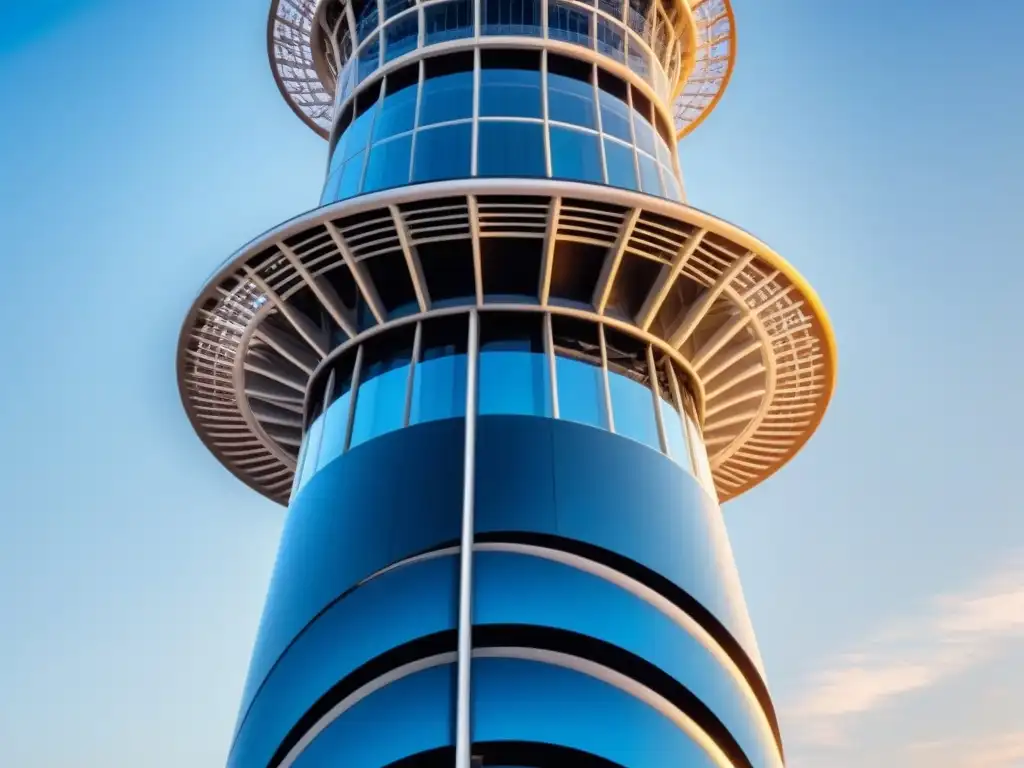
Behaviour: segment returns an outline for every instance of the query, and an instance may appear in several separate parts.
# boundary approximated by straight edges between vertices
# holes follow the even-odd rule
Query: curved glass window
[[[374,35],[373,37],[362,50],[358,59],[358,80],[361,81],[365,79],[378,68],[380,61],[380,39],[378,35]]]
[[[621,26],[600,15],[597,22],[597,49],[600,53],[621,63],[625,63],[625,51],[626,47],[624,35]],[[606,3],[602,0],[601,5],[603,10]],[[615,17],[620,18],[622,13]]]
[[[639,191],[639,185],[637,179],[634,152],[632,146],[628,146],[608,138],[604,138],[604,144],[608,174],[608,181],[610,185]]]
[[[542,118],[541,76],[538,68],[526,69],[489,68],[485,65],[480,74],[481,79],[479,113],[481,117],[506,117]],[[531,57],[536,59],[539,66],[539,57]]]
[[[479,150],[477,175],[482,177],[491,176],[509,176],[544,177],[546,173],[543,134],[543,125],[534,123],[519,122],[482,121],[479,126],[478,141]]]
[[[362,191],[369,192],[408,184],[411,151],[412,147],[412,135],[405,135],[373,146],[368,161]]]
[[[476,412],[482,415],[524,415],[553,418],[557,408],[557,418],[615,432],[663,453],[698,478],[710,495],[716,494],[710,465],[683,376],[669,359],[642,340],[616,328],[579,317],[538,311],[485,310],[479,310],[478,386]],[[328,382],[313,390],[327,405],[325,413],[314,400],[316,417],[312,419],[300,450],[294,494],[319,470],[347,451],[378,436],[415,424],[466,416],[469,311],[433,317],[370,336],[357,348],[349,348],[323,372]],[[647,360],[658,358],[653,382]],[[473,286],[469,284],[460,289],[472,301]],[[457,290],[449,301],[465,301]]]
[[[386,28],[385,62],[393,60],[404,54],[416,49],[418,44],[419,22],[418,15],[414,12],[404,16]]]
[[[644,115],[654,115],[649,99],[621,79],[590,64],[554,54],[525,50],[485,49],[477,56],[470,52],[454,52],[396,69],[365,85],[340,112],[335,132],[337,136],[320,204],[407,184],[477,176],[551,178],[600,183],[678,200],[682,195],[669,145],[645,117],[633,111],[631,100]],[[637,125],[649,151],[633,146],[633,134]],[[474,143],[474,84],[478,78],[481,87],[477,95],[476,139]],[[549,65],[546,82],[542,75],[544,55]],[[544,124],[545,100],[550,124]]]
[[[598,183],[603,182],[603,173],[598,135],[552,126],[550,130],[552,169],[553,178],[558,178]]]
[[[544,352],[543,335],[543,316],[538,313],[482,313],[480,317],[480,338],[478,412],[482,414],[513,414],[548,416],[552,414],[548,360]]]
[[[471,172],[471,149],[472,127],[470,123],[462,123],[419,131],[416,136],[415,158],[413,168],[413,182],[420,182],[469,177]]]
[[[540,0],[482,0],[481,13],[481,31],[483,35],[542,36]]]
[[[594,106],[594,89],[591,83],[563,75],[549,73],[548,80],[549,120],[590,128],[596,128],[596,122]]]
[[[642,152],[638,152],[638,157],[640,172],[642,191],[646,193],[659,196],[663,194],[663,191],[658,167],[654,159]]]
[[[424,7],[425,28],[425,44],[429,45],[462,38],[472,37],[474,33],[474,10],[472,0],[449,0],[445,2],[431,5]]]
[[[549,38],[562,40],[590,48],[594,47],[590,34],[590,24],[592,13],[578,5],[560,0],[549,0],[549,10],[548,14]]]

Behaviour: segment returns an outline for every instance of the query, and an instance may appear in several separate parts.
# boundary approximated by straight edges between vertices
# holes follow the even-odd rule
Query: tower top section
[[[329,137],[337,106],[351,95],[362,80],[380,68],[415,59],[420,48],[457,48],[487,45],[561,48],[565,52],[610,60],[633,78],[640,78],[674,115],[678,139],[694,130],[716,106],[730,80],[736,53],[735,25],[730,0],[273,0],[268,21],[268,51],[276,83],[288,103],[304,122],[324,138]]]

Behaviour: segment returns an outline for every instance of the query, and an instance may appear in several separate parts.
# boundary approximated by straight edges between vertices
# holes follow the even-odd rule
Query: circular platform
[[[833,391],[836,355],[829,321],[816,295],[795,270],[763,243],[728,223],[682,204],[610,187],[548,180],[468,179],[389,190],[310,211],[257,238],[225,263],[194,302],[180,336],[177,362],[179,386],[187,413],[203,442],[239,478],[268,497],[287,503],[302,435],[304,397],[311,377],[332,350],[411,311],[425,317],[439,310],[433,299],[451,292],[452,252],[471,253],[462,303],[573,315],[616,326],[660,345],[691,373],[718,499],[728,500],[773,474],[799,450],[819,424]],[[531,253],[540,264],[536,298],[484,300],[508,259],[521,263]],[[407,297],[393,287],[398,278],[408,286]]]
[[[314,45],[314,27],[319,0],[272,0],[267,29],[268,53],[276,83],[288,104],[305,123],[324,138],[329,138],[334,112],[334,84],[325,82],[318,70],[324,71],[322,58]],[[689,57],[689,75],[679,83],[672,108],[678,137],[682,138],[696,128],[716,106],[729,82],[734,66],[736,46],[734,17],[729,0],[686,0],[695,23],[696,48]]]

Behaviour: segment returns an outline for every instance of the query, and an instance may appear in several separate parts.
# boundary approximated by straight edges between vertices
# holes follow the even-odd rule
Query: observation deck
[[[299,117],[322,137],[329,138],[339,103],[346,100],[360,81],[379,68],[412,59],[423,46],[441,46],[441,50],[478,45],[560,48],[571,45],[572,55],[602,57],[618,65],[621,74],[631,74],[650,89],[654,98],[670,108],[677,139],[693,131],[717,105],[730,80],[735,60],[736,45],[734,17],[729,0],[596,0],[588,3],[569,0],[386,0],[359,3],[342,0],[273,0],[268,26],[268,49],[276,82],[286,100]]]

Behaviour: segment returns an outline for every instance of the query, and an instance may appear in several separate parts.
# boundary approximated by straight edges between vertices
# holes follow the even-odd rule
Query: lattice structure
[[[440,312],[432,300],[432,278],[423,265],[428,255],[466,242],[475,266],[469,303],[484,306],[489,256],[497,240],[535,241],[542,254],[536,304],[517,308],[590,317],[652,339],[691,372],[718,495],[723,502],[761,481],[787,461],[810,436],[824,412],[832,390],[834,349],[824,316],[813,292],[786,263],[766,246],[728,224],[687,206],[609,188],[546,181],[468,180],[384,193],[320,209],[286,224],[249,245],[222,270],[196,304],[181,339],[179,375],[186,408],[203,440],[238,477],[272,498],[286,503],[302,433],[303,404],[308,382],[322,358],[360,334],[357,305],[365,305],[373,326],[388,323],[389,299],[380,281],[405,269],[420,314]],[[567,258],[578,264],[580,249],[600,263],[589,310],[575,308],[554,278]]]

